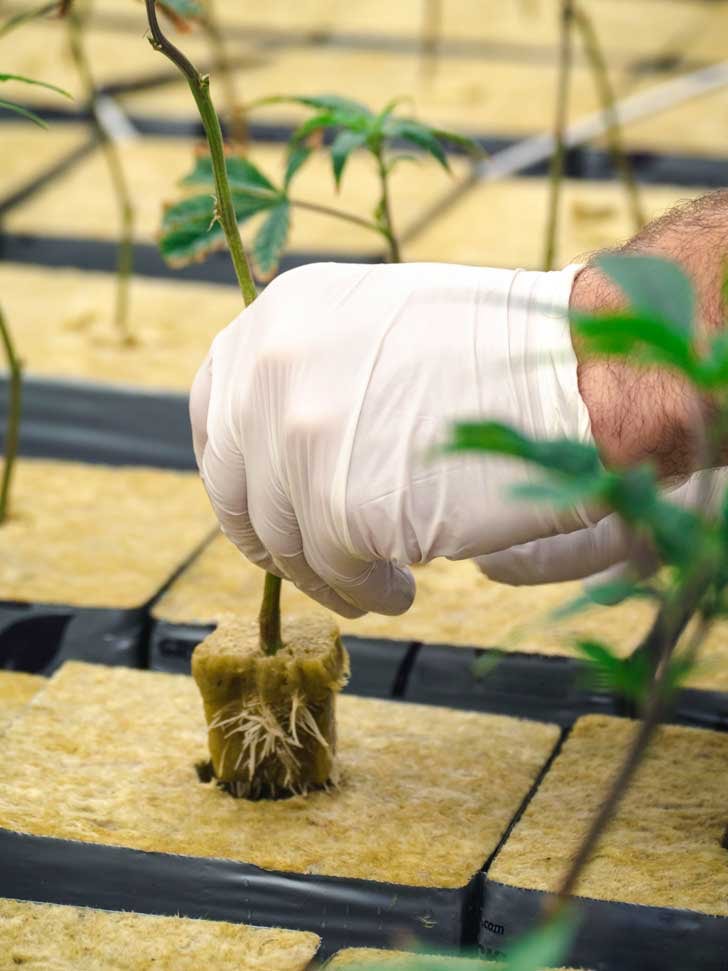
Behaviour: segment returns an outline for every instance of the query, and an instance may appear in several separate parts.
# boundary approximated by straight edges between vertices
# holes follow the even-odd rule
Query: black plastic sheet
[[[728,966],[728,919],[688,910],[628,904],[623,902],[575,898],[579,927],[571,949],[563,964],[587,968],[593,971],[725,971]],[[483,878],[483,893],[479,937],[479,946],[484,955],[494,959],[502,957],[506,946],[537,923],[547,896],[542,892],[509,886]]]
[[[0,669],[24,671],[49,675],[66,661],[72,659],[109,665],[141,666],[144,659],[143,643],[147,622],[145,609],[119,610],[108,608],[81,608],[59,605],[27,604],[0,601]]]
[[[406,939],[430,950],[475,946],[478,926],[479,875],[459,889],[423,888],[353,879],[268,871],[245,863],[139,851],[125,848],[22,834],[2,829],[0,833],[0,895],[24,900],[245,923],[311,931],[321,935],[324,942],[319,956],[325,957],[346,946],[392,947]]]

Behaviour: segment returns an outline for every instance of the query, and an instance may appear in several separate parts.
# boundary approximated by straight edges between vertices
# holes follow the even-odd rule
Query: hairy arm
[[[607,466],[622,468],[647,460],[654,462],[661,477],[687,474],[704,465],[705,424],[708,408],[680,376],[661,368],[635,367],[622,360],[601,358],[589,359],[580,346],[578,338],[572,334],[578,365],[577,371],[579,390],[588,410],[595,441]],[[625,305],[619,290],[595,266],[587,266],[576,277],[571,296],[570,308],[591,313],[606,313]]]

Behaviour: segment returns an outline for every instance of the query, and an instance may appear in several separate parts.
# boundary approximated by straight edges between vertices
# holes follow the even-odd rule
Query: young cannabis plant
[[[7,363],[9,375],[9,401],[8,418],[5,438],[2,474],[0,478],[0,525],[6,520],[9,511],[10,491],[18,448],[22,400],[22,365],[17,353],[11,333],[2,309],[0,309],[0,339]],[[0,37],[28,21],[56,9],[58,3],[52,3],[24,13],[13,16],[0,27]],[[0,73],[0,83],[14,82],[25,85],[40,86],[70,99],[69,93],[51,84],[20,75]],[[43,128],[47,127],[45,123],[38,115],[16,102],[0,98],[0,107],[10,111]]]
[[[603,466],[596,448],[570,440],[535,441],[496,421],[457,424],[446,450],[486,452],[517,458],[544,471],[543,480],[517,488],[519,498],[565,505],[592,501],[617,513],[642,544],[648,544],[666,568],[662,584],[649,590],[657,605],[653,626],[629,658],[620,658],[606,643],[590,641],[578,645],[607,684],[640,705],[643,719],[628,753],[565,876],[556,899],[548,909],[549,920],[535,934],[535,941],[552,930],[603,832],[634,775],[680,681],[696,661],[703,639],[716,618],[728,615],[728,495],[724,496],[719,514],[712,516],[703,508],[686,509],[669,502],[661,493],[655,472],[648,464],[617,471]],[[728,333],[723,331],[706,338],[695,334],[696,299],[690,281],[674,263],[650,256],[604,255],[596,263],[621,289],[631,304],[627,309],[601,316],[570,312],[572,328],[587,356],[622,357],[635,366],[663,367],[682,377],[717,413],[709,429],[696,431],[696,439],[705,442],[699,466],[709,470],[724,461],[728,412]],[[644,584],[626,579],[601,586],[571,606],[576,610],[591,599],[613,603],[646,593]],[[570,934],[563,941],[565,952]],[[553,956],[557,963],[564,953]]]
[[[285,172],[282,181],[277,184],[248,159],[238,155],[228,156],[226,163],[237,220],[240,225],[260,214],[266,214],[252,245],[252,258],[261,279],[270,278],[276,271],[289,236],[292,210],[298,208],[314,211],[355,224],[378,235],[385,242],[390,262],[400,262],[401,255],[393,224],[389,178],[395,164],[413,157],[402,152],[405,145],[431,155],[449,172],[449,165],[445,149],[449,142],[473,154],[481,152],[476,143],[464,136],[427,126],[413,119],[394,116],[395,101],[376,114],[357,102],[333,95],[315,97],[264,99],[256,104],[291,102],[313,109],[315,113],[294,132],[289,142]],[[379,178],[380,195],[371,220],[330,206],[292,196],[292,184],[297,174],[315,151],[311,143],[330,131],[334,136],[329,147],[335,186],[339,188],[349,156],[355,151],[364,150],[374,159]],[[216,218],[213,199],[209,191],[213,183],[211,159],[202,156],[182,183],[183,187],[207,189],[205,193],[193,194],[166,208],[163,218],[159,250],[170,264],[180,266],[203,258],[223,243],[224,234]]]

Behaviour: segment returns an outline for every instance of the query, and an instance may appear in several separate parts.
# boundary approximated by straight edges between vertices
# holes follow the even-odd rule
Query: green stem
[[[565,153],[565,133],[568,111],[568,100],[572,58],[572,37],[571,28],[573,16],[572,0],[562,0],[560,19],[561,23],[559,67],[556,112],[554,128],[554,147],[549,170],[549,204],[545,237],[544,270],[552,270],[555,262],[558,228],[559,205]]]
[[[210,152],[215,181],[217,215],[224,232],[245,305],[250,305],[256,297],[257,293],[240,235],[227,174],[223,139],[219,119],[212,102],[209,90],[209,77],[201,75],[189,60],[162,32],[156,15],[155,0],[145,0],[147,16],[150,29],[152,46],[175,64],[187,80],[203,124]],[[273,654],[281,647],[280,630],[280,579],[270,574],[266,574],[260,617],[261,645],[266,654]]]
[[[237,99],[235,83],[232,67],[225,43],[224,37],[216,17],[214,6],[214,0],[206,0],[203,24],[211,48],[213,61],[213,69],[221,81],[226,108],[225,108],[231,141],[236,143],[241,147],[246,145],[248,140],[248,131],[245,114]]]
[[[289,198],[289,203],[295,207],[340,219],[378,233],[379,235],[383,235],[383,231],[381,227],[374,222],[358,216],[354,214],[328,206],[301,200]]]
[[[280,578],[270,573],[266,573],[265,578],[263,596],[259,616],[260,640],[267,655],[274,655],[283,645],[281,631],[280,596],[282,583]]]
[[[117,145],[109,135],[99,113],[98,95],[83,41],[83,16],[74,5],[68,12],[67,19],[70,51],[81,80],[83,90],[90,108],[93,127],[104,154],[112,183],[120,218],[120,229],[117,258],[116,286],[114,312],[114,323],[123,344],[133,344],[129,326],[129,290],[133,268],[134,251],[133,246],[134,212],[129,189]]]
[[[389,248],[389,261],[393,263],[401,263],[401,254],[398,240],[394,232],[391,210],[391,204],[389,190],[388,174],[382,150],[380,147],[375,153],[377,163],[381,189],[380,202],[378,208],[381,230],[387,241]]]
[[[621,130],[615,106],[615,99],[606,65],[593,24],[584,10],[576,5],[573,10],[574,23],[579,31],[587,58],[590,64],[603,111],[608,119],[608,126],[605,133],[610,153],[625,190],[633,224],[636,231],[640,230],[646,222],[631,164],[623,148]]]
[[[6,520],[8,515],[10,489],[18,447],[22,399],[22,365],[16,354],[4,314],[0,308],[0,340],[3,345],[8,364],[10,378],[9,395],[9,411],[5,442],[3,471],[0,483],[0,524]]]

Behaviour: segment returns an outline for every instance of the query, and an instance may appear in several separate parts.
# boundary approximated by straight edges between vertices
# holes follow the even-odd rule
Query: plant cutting
[[[9,498],[15,462],[17,456],[22,404],[22,366],[3,310],[0,307],[0,337],[9,372],[9,398],[8,419],[5,438],[3,468],[0,480],[0,526],[6,520],[9,510]],[[69,98],[68,93],[53,85],[20,75],[0,73],[0,83],[14,82],[27,85],[39,86]],[[41,127],[47,127],[42,119],[33,112],[12,101],[0,98],[0,107],[11,111]],[[46,13],[49,8],[47,4],[38,10],[25,15],[12,17],[5,23],[0,31],[1,36],[32,18]]]
[[[397,101],[390,102],[378,114],[356,101],[333,94],[307,97],[276,96],[259,100],[248,108],[269,104],[294,103],[310,109],[315,113],[294,131],[289,141],[285,174],[278,184],[246,157],[235,153],[226,158],[226,167],[236,219],[239,226],[258,215],[265,215],[253,241],[252,258],[260,279],[268,279],[275,273],[288,239],[293,209],[304,209],[349,222],[377,235],[385,244],[389,261],[401,262],[401,248],[394,225],[390,183],[391,172],[400,162],[414,159],[402,149],[413,148],[434,158],[449,173],[446,145],[451,144],[473,155],[483,154],[476,142],[463,136],[396,114]],[[210,193],[215,181],[212,160],[202,155],[182,184],[194,192],[164,210],[159,248],[170,265],[182,266],[201,259],[224,243],[224,229],[215,217],[214,198]],[[366,152],[374,163],[379,183],[379,197],[370,220],[333,206],[300,198],[292,194],[294,179],[327,134],[334,134],[329,148],[335,187],[339,189],[349,157],[356,151]]]
[[[332,781],[336,739],[333,696],[345,683],[349,663],[336,627],[289,619],[282,631],[280,605],[281,578],[266,572],[257,630],[252,633],[233,627],[233,637],[223,627],[202,646],[193,661],[195,676],[205,704],[213,769],[233,796],[272,797],[309,789]],[[207,139],[215,188],[214,214],[223,229],[245,304],[249,306],[257,295],[240,235],[227,171],[220,123],[209,93],[209,77],[201,75],[187,58],[164,36],[157,19],[155,0],[145,0],[152,46],[170,59],[185,76],[197,106]]]

